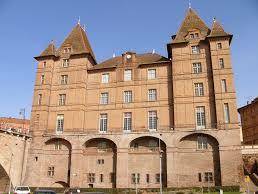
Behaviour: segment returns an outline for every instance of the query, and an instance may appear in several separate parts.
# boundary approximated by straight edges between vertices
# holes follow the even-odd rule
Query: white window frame
[[[99,123],[99,132],[102,133],[106,133],[108,129],[107,130],[108,126],[107,127],[108,123],[108,117],[107,113],[102,113],[100,114]]]
[[[61,85],[67,85],[68,83],[68,75],[61,75],[61,82],[60,80]]]
[[[124,132],[131,132],[132,130],[132,112],[124,112],[123,117],[123,128]]]
[[[193,73],[196,74],[202,73],[202,66],[200,62],[196,63],[193,63]]]
[[[101,76],[101,83],[109,83],[109,73],[103,73]]]
[[[203,83],[194,83],[194,86],[195,96],[204,96],[204,88]]]
[[[69,67],[70,63],[70,60],[68,59],[63,59],[62,62],[62,67]]]
[[[101,105],[105,105],[109,103],[109,93],[108,92],[104,92],[100,94],[100,103]]]
[[[218,62],[219,60],[219,65],[220,69],[224,69],[224,58],[219,58]]]
[[[132,90],[126,90],[128,91],[124,91],[124,103],[132,103],[132,97],[133,99],[132,94]]]
[[[148,80],[155,79],[156,79],[156,69],[148,69]]]
[[[205,110],[205,106],[197,106],[195,110],[196,122],[196,128],[199,129],[204,129],[206,126],[206,119]]]
[[[208,148],[208,138],[205,136],[197,136],[197,149],[200,150],[207,150]]]
[[[224,103],[223,105],[224,113],[224,120],[226,124],[230,123],[230,115],[229,104],[228,103]]]
[[[221,85],[222,93],[226,93],[227,91],[227,86],[226,79],[222,79],[221,81]]]
[[[132,79],[132,69],[125,69],[124,72],[124,81],[131,81]]]
[[[63,114],[59,114],[57,115],[56,124],[56,133],[59,134],[63,133],[64,129],[64,115]]]
[[[58,105],[61,106],[66,105],[66,94],[59,94],[59,98]]]
[[[191,53],[194,54],[200,54],[200,49],[199,45],[193,45],[195,46],[191,46]]]
[[[148,92],[148,101],[157,101],[157,89],[149,89]]]
[[[148,130],[151,131],[157,131],[158,122],[157,111],[155,110],[150,110],[152,111],[148,111]],[[152,118],[152,122],[151,120]]]

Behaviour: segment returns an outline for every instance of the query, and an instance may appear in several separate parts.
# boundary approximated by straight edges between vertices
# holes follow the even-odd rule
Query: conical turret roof
[[[203,36],[207,36],[210,31],[210,30],[206,24],[204,22],[197,14],[192,8],[189,8],[185,18],[181,25],[179,30],[176,35],[175,40],[174,38],[173,43],[177,43],[184,42],[186,41],[185,37],[189,32],[190,30],[194,29],[198,29]]]
[[[96,61],[95,57],[89,42],[85,32],[83,28],[82,28],[80,24],[77,24],[73,29],[66,39],[64,41],[59,49],[59,51],[61,51],[66,47],[68,46],[72,48],[72,54],[81,54],[86,53],[90,54],[95,61]]]
[[[223,28],[222,26],[218,21],[214,20],[212,27],[211,33],[210,33],[208,37],[212,37],[223,36],[227,36],[231,34],[226,33]]]
[[[48,46],[38,57],[54,56],[55,56],[56,52],[56,50],[55,46],[53,42],[51,42]]]

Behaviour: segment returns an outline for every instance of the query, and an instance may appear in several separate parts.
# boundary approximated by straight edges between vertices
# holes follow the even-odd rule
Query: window
[[[194,34],[190,34],[190,38],[193,39],[194,39]]]
[[[202,182],[202,174],[200,173],[198,173],[198,178],[199,182]]]
[[[131,112],[127,112],[125,113],[124,114],[124,131],[131,131],[132,129],[132,113]]]
[[[102,105],[108,104],[108,92],[103,92],[105,93],[101,93],[100,102],[100,104],[104,104]]]
[[[58,133],[62,133],[64,128],[64,115],[62,114],[61,114],[57,115],[56,132]]]
[[[203,83],[196,83],[194,84],[195,90],[195,96],[204,96],[204,92]]]
[[[38,94],[38,105],[41,105],[42,103],[42,94]]]
[[[90,183],[94,183],[95,181],[95,173],[88,173],[88,182]]]
[[[109,74],[107,73],[103,74],[102,75],[101,82],[104,83],[108,83],[109,81]]]
[[[150,183],[150,175],[148,174],[146,174],[146,183]]]
[[[196,121],[197,129],[204,128],[205,128],[205,107],[203,106],[198,106],[200,107],[196,107]]]
[[[65,105],[66,103],[66,94],[59,94],[59,103],[60,107],[61,105]]]
[[[197,139],[197,149],[201,150],[208,149],[208,144],[207,137],[203,136],[198,136]]]
[[[62,146],[62,145],[61,141],[57,140],[55,143],[55,150],[61,150]]]
[[[156,77],[156,69],[148,69],[148,79],[155,79]]]
[[[138,143],[134,143],[132,147],[135,149],[138,149],[139,148],[139,144]]]
[[[194,46],[191,46],[192,54],[199,54],[200,53],[200,49],[198,45]]]
[[[195,33],[195,38],[199,38],[199,33]]]
[[[160,174],[158,173],[159,174],[155,174],[155,177],[156,183],[160,183]]]
[[[43,84],[44,84],[45,80],[45,75],[41,75],[40,83]]]
[[[155,111],[149,111],[148,114],[148,126],[149,130],[156,130],[157,128],[157,112]]]
[[[196,74],[201,73],[202,72],[202,68],[201,63],[193,63],[193,73]]]
[[[217,43],[217,49],[222,49],[222,44],[221,43]]]
[[[131,103],[132,101],[132,91],[124,91],[124,102],[127,103]]]
[[[138,173],[132,173],[131,176],[131,180],[132,184],[139,184],[140,180],[140,174]]]
[[[100,142],[99,142],[97,146],[97,148],[101,150],[102,149],[107,149],[107,143],[104,141]]]
[[[105,112],[104,114],[100,114],[100,132],[107,132],[107,115]]]
[[[97,162],[97,164],[104,164],[104,159],[98,159]]]
[[[224,115],[225,123],[229,124],[228,123],[230,122],[230,118],[229,107],[228,103],[224,103]]]
[[[43,64],[43,68],[46,68],[46,61],[44,61]]]
[[[63,59],[62,63],[62,67],[68,67],[69,65],[69,59]]]
[[[61,83],[62,85],[66,85],[68,82],[68,75],[61,75]]]
[[[148,92],[148,101],[156,101],[157,99],[157,90],[155,89],[149,89]]]
[[[213,176],[212,172],[205,172],[204,174],[204,178],[205,182],[213,182]]]
[[[103,174],[100,174],[100,181],[101,183],[104,182],[104,178]]]
[[[130,69],[128,69],[124,71],[124,81],[131,81],[132,79],[132,70]]]
[[[150,149],[150,150],[155,151],[157,151],[158,143],[158,142],[154,140],[150,140],[149,143],[149,145],[148,145]]]
[[[71,53],[71,48],[69,47],[65,48],[64,49],[64,53]]]
[[[227,88],[226,79],[222,79],[221,82],[222,91],[223,93],[227,92]]]
[[[54,175],[54,166],[50,166],[49,168],[48,166],[48,176],[53,177]]]
[[[224,59],[223,58],[219,58],[219,65],[222,70],[224,67]]]

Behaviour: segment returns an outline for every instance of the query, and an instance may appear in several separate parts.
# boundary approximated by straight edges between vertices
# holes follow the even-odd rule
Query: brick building
[[[130,51],[102,62],[97,63],[84,29],[78,23],[58,49],[51,43],[40,55],[34,58],[38,61],[31,118],[31,126],[33,138],[30,150],[24,184],[32,186],[61,187],[69,186],[73,187],[126,188],[141,187],[159,187],[160,179],[160,154],[162,167],[162,183],[164,187],[179,187],[225,185],[238,185],[242,168],[239,131],[235,89],[234,85],[230,51],[230,46],[232,35],[225,32],[219,22],[214,21],[210,29],[199,17],[193,9],[189,9],[178,31],[167,45],[168,57],[153,53],[146,53],[140,54]]]
[[[242,128],[243,142],[246,145],[257,145],[258,143],[258,98],[255,98],[251,103],[238,109],[239,114],[240,112]]]

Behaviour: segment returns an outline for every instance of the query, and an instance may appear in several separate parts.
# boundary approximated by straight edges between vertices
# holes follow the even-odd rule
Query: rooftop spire
[[[80,25],[80,17],[79,15],[77,24]]]
[[[191,0],[189,0],[188,4],[188,8],[191,9]]]
[[[227,36],[231,34],[226,33],[223,28],[221,24],[217,21],[216,20],[215,16],[213,19],[213,23],[211,33],[210,31],[209,37],[220,36]]]

